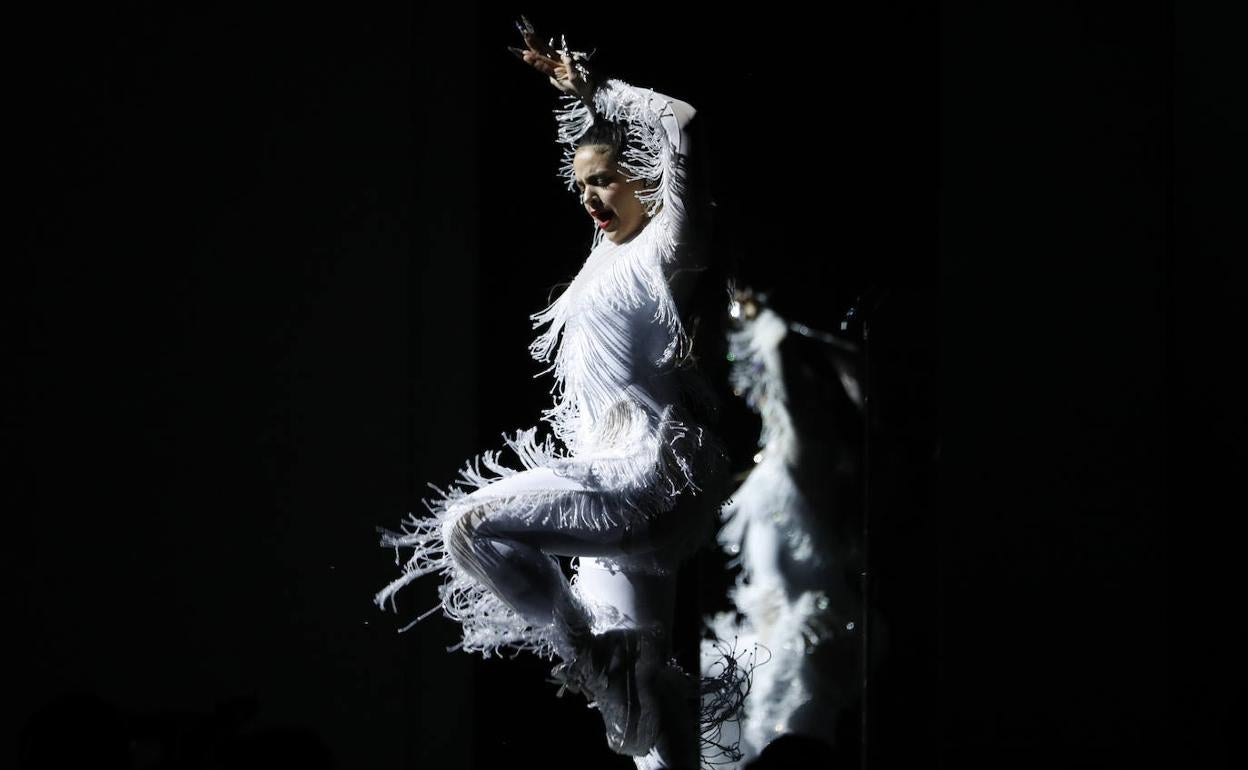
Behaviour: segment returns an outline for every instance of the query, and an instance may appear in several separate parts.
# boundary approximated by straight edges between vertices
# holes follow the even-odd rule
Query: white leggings
[[[445,528],[444,539],[455,562],[533,624],[554,624],[559,634],[591,628],[596,632],[604,631],[602,607],[611,627],[657,630],[655,659],[647,665],[661,667],[670,655],[675,589],[675,574],[654,575],[614,567],[617,559],[641,556],[664,548],[685,535],[678,526],[680,507],[626,527],[591,522],[558,526],[534,522],[533,517],[517,515],[516,508],[491,504],[490,497],[560,490],[572,495],[595,493],[592,489],[542,466],[516,473],[458,501],[464,511]],[[653,729],[641,743],[650,753],[635,757],[637,768],[696,768],[699,733],[696,712],[683,700],[679,683],[648,678],[637,682],[643,710],[652,710]],[[595,611],[592,615],[583,613],[554,555],[581,556],[577,590]],[[565,637],[561,654],[567,660],[575,654],[571,640]],[[593,557],[609,557],[611,566]]]
[[[464,511],[445,528],[445,542],[457,565],[482,583],[527,620],[540,626],[553,623],[556,606],[572,604],[569,584],[554,556],[580,556],[579,593],[593,603],[614,608],[621,627],[663,626],[670,629],[674,583],[671,575],[648,575],[636,570],[612,568],[617,562],[657,553],[682,536],[679,527],[679,508],[625,527],[596,522],[542,523],[496,502],[495,498],[554,491],[565,492],[570,496],[602,492],[578,480],[558,475],[551,468],[539,467],[515,473],[456,502]],[[606,557],[609,563],[593,557]]]

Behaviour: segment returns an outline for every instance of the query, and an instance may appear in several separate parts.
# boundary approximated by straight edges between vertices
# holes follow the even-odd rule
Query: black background
[[[375,537],[501,433],[532,424],[550,389],[527,354],[529,318],[582,261],[592,228],[556,176],[552,87],[505,52],[518,14],[596,54],[602,70],[694,104],[712,163],[719,241],[746,283],[768,288],[791,317],[831,330],[851,305],[865,300],[873,327],[873,396],[885,415],[872,484],[874,600],[889,619],[889,639],[868,711],[868,764],[1110,765],[1157,756],[1193,768],[1225,763],[1234,698],[1227,601],[1232,547],[1221,526],[1243,514],[1235,485],[1243,464],[1237,329],[1245,300],[1241,214],[1242,57],[1233,53],[1240,25],[1207,9],[1161,2],[829,6],[774,3],[747,10],[632,5],[460,4],[374,7],[125,5],[119,8],[26,10],[9,21],[10,229],[3,276],[5,585],[9,646],[4,757],[16,757],[20,736],[101,751],[119,736],[133,738],[145,765],[190,766],[211,745],[310,767],[632,766],[606,750],[594,712],[552,696],[539,664],[446,654],[456,627],[433,617],[401,636],[395,630],[436,601],[432,584],[410,588],[396,617],[370,602],[397,570]]]

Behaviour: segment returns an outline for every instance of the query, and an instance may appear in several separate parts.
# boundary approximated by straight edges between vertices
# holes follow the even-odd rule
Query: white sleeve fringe
[[[685,221],[686,167],[689,141],[684,130],[697,111],[687,103],[648,89],[635,87],[617,79],[609,79],[595,90],[592,108],[578,97],[567,95],[561,97],[565,106],[557,111],[558,139],[565,146],[561,171],[570,190],[575,191],[575,175],[572,163],[577,143],[598,117],[625,125],[630,141],[616,164],[629,178],[645,180],[649,189],[637,196],[652,218],[664,209],[670,214],[664,221],[659,246],[663,263],[675,260],[681,231]]]

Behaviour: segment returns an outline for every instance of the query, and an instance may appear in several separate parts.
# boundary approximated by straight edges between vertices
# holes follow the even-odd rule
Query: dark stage
[[[124,8],[25,8],[11,17],[8,105],[15,200],[3,286],[5,583],[10,660],[1,766],[123,768],[632,768],[604,745],[601,720],[577,698],[555,699],[546,663],[449,654],[457,626],[435,615],[401,635],[396,630],[436,603],[436,580],[419,581],[400,598],[397,616],[371,603],[398,568],[377,537],[504,432],[533,425],[551,384],[528,354],[530,317],[584,260],[589,225],[557,175],[553,88],[507,53],[518,14],[596,54],[605,71],[693,103],[714,197],[717,252],[796,320],[833,330],[851,309],[868,324],[868,599],[886,626],[872,640],[868,694],[836,747],[795,745],[757,767],[1125,767],[1149,758],[1172,767],[1225,767],[1231,744],[1230,540],[1221,523],[1239,518],[1244,425],[1237,334],[1246,302],[1242,213],[1242,20],[1183,4],[764,4],[756,8],[650,6],[456,3],[370,6],[125,4]],[[681,606],[714,609],[729,578],[709,553],[690,568]],[[725,418],[738,466],[748,464],[753,417],[732,403]]]

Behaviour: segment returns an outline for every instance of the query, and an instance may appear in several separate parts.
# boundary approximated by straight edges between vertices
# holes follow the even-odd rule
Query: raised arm
[[[547,75],[552,85],[561,91],[563,104],[556,111],[559,140],[564,148],[561,172],[570,191],[576,191],[576,180],[573,164],[578,142],[597,120],[607,120],[620,124],[626,129],[629,142],[616,162],[618,168],[630,178],[643,180],[643,189],[636,196],[662,233],[659,244],[663,264],[688,262],[680,248],[686,223],[687,167],[691,147],[687,128],[697,111],[686,102],[649,89],[642,89],[615,78],[598,82],[589,68],[587,54],[569,49],[564,39],[562,48],[555,48],[553,42],[543,43],[527,20],[522,18],[517,25],[527,47],[510,49],[518,58]]]

